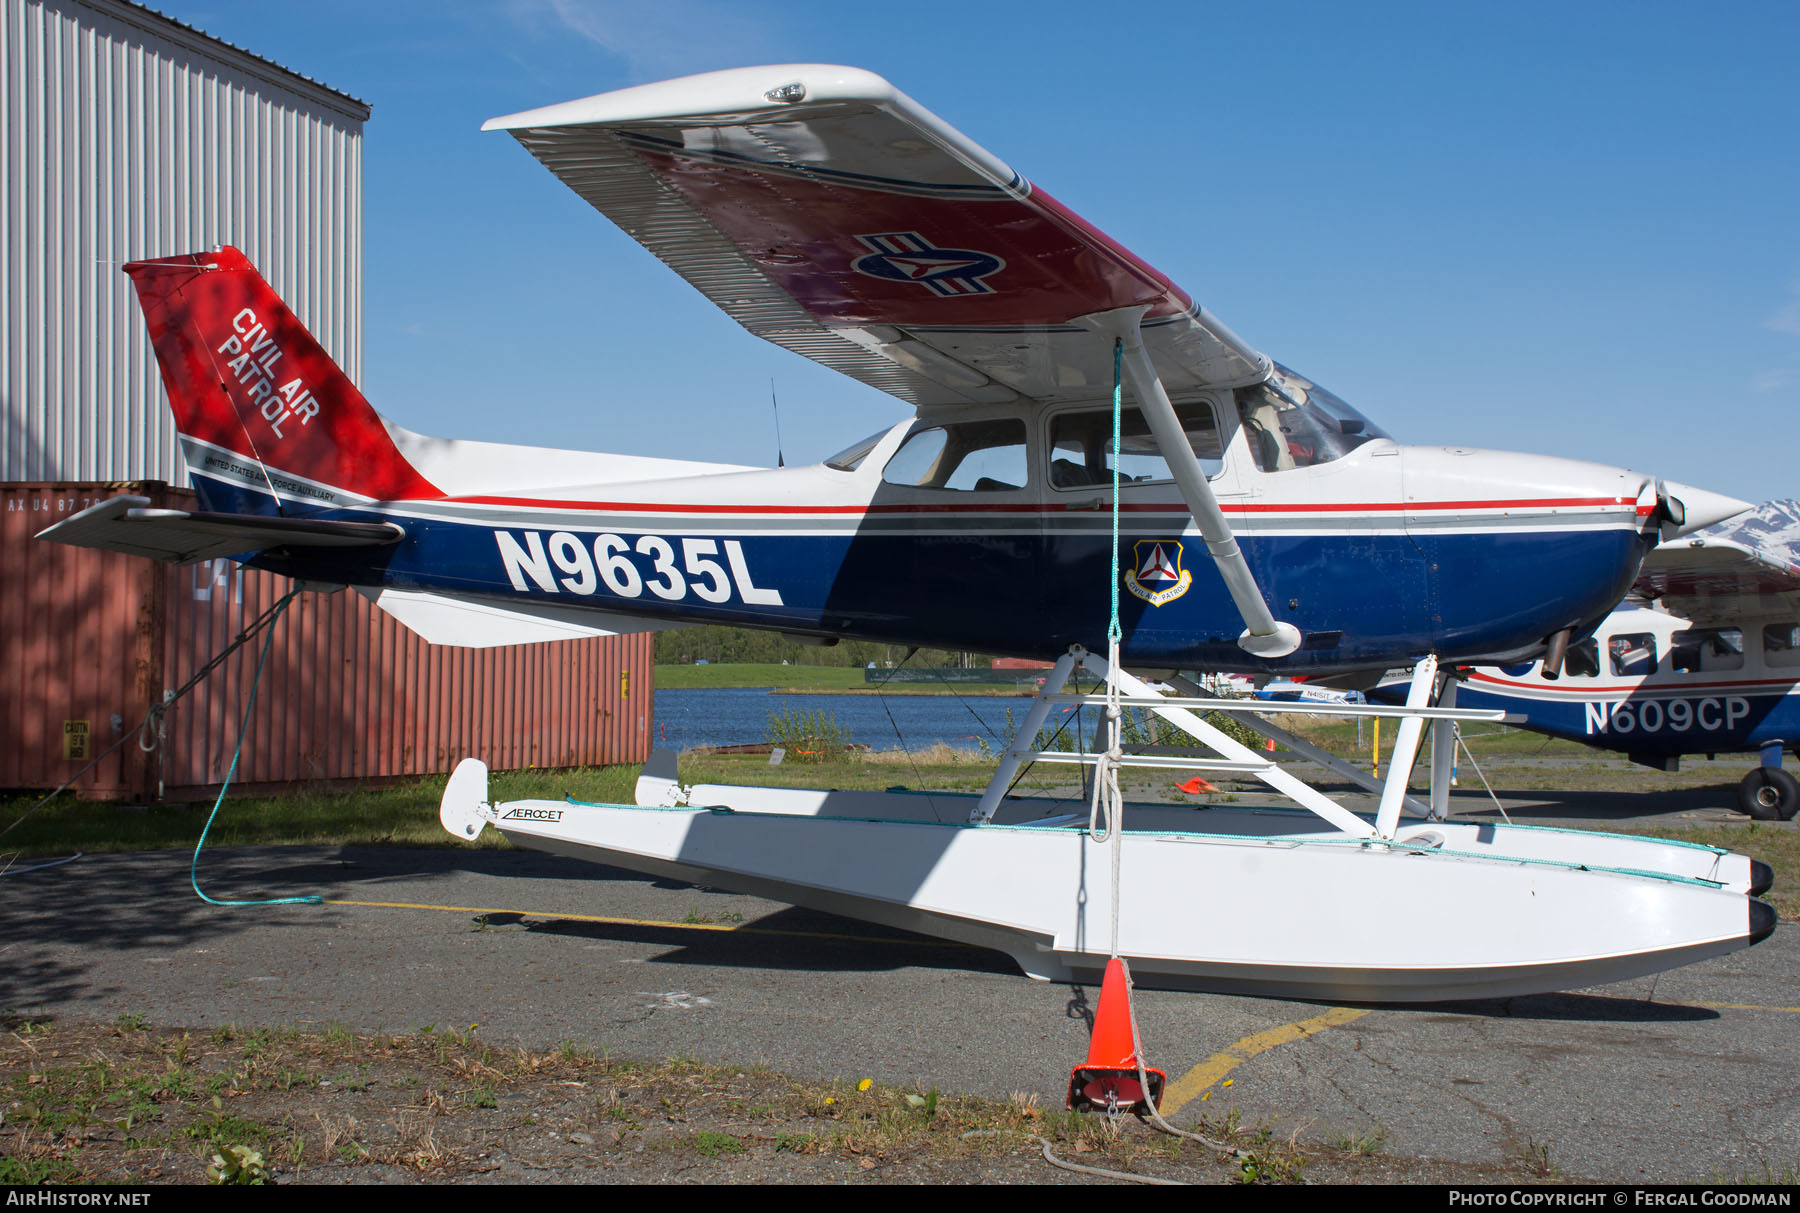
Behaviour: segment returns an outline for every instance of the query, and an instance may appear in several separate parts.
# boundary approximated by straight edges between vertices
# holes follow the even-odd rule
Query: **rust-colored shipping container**
[[[649,633],[477,650],[429,645],[353,591],[296,596],[277,626],[234,783],[248,788],[443,773],[464,756],[480,757],[495,769],[567,767],[643,761],[648,755],[653,702],[653,643]],[[150,481],[135,485],[0,484],[0,656],[6,676],[0,707],[0,788],[49,788],[62,782],[133,727],[292,586],[290,580],[221,560],[174,568],[144,559],[35,541],[32,536],[53,523],[121,492],[137,493],[163,508],[193,508],[193,494]],[[129,741],[75,785],[83,794],[150,799],[216,785],[226,777],[261,638],[237,651],[203,683],[164,714],[160,741],[153,749]]]

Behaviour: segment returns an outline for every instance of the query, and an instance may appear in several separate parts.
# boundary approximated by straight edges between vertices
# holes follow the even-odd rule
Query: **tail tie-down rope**
[[[261,905],[322,904],[322,898],[316,895],[240,900],[222,900],[209,896],[198,884],[197,870],[201,850],[227,794],[238,765],[244,740],[247,734],[262,672],[272,646],[276,623],[293,597],[300,591],[296,588],[279,600],[268,615],[269,625],[254,671],[246,700],[245,709],[238,736],[224,781],[196,845],[190,868],[190,882],[197,896],[210,905],[233,907]]]

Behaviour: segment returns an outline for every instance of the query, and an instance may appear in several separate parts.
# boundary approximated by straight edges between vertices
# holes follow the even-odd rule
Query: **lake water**
[[[766,743],[770,713],[823,711],[833,716],[840,728],[849,730],[852,741],[879,750],[902,748],[915,751],[941,742],[974,752],[979,736],[996,750],[1006,734],[1006,712],[1010,708],[1014,722],[1022,720],[1031,703],[1029,697],[997,696],[957,697],[952,695],[772,694],[766,688],[741,689],[658,689],[651,735],[656,748],[686,749],[703,746]]]

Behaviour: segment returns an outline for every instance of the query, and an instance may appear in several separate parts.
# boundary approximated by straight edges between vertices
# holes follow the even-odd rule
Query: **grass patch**
[[[1384,1149],[1387,1135],[1385,1127],[1378,1123],[1367,1127],[1329,1134],[1325,1137],[1326,1144],[1344,1152],[1357,1155],[1378,1155]]]
[[[772,710],[768,713],[766,736],[771,745],[783,749],[794,762],[804,764],[849,761],[852,732],[838,724],[834,713],[821,710],[810,711],[789,709],[779,712]]]
[[[743,1140],[729,1133],[702,1130],[694,1135],[693,1145],[696,1151],[705,1157],[714,1158],[724,1155],[742,1153],[749,1148]]]

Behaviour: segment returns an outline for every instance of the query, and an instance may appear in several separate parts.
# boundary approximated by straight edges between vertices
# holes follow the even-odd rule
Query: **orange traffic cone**
[[[1213,784],[1198,776],[1194,776],[1185,783],[1178,783],[1174,785],[1177,791],[1191,795],[1216,792],[1219,790]]]
[[[1114,956],[1107,964],[1096,1013],[1087,1062],[1072,1071],[1067,1102],[1067,1107],[1133,1113],[1158,1103],[1167,1077],[1161,1070],[1144,1067],[1149,1086],[1147,1094],[1139,1080],[1130,1014],[1129,992],[1122,960]]]

